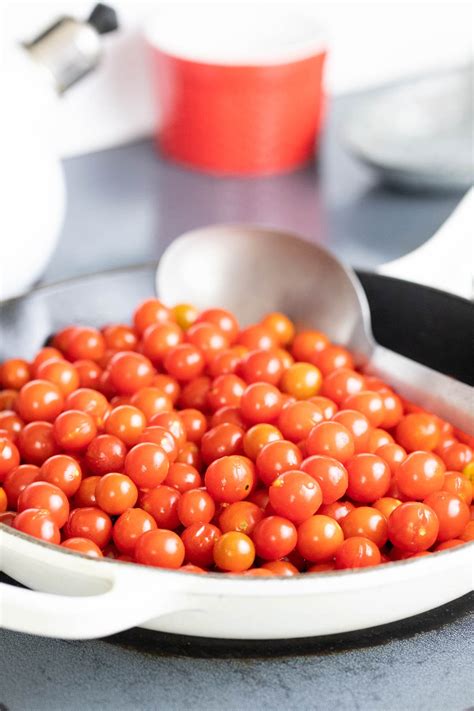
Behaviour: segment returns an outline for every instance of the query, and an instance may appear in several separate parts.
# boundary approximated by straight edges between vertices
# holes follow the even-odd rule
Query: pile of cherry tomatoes
[[[406,558],[424,556],[474,540],[473,506],[474,456],[472,439],[446,422],[399,397],[385,382],[358,372],[348,349],[332,344],[324,334],[314,330],[295,333],[294,325],[283,313],[269,313],[261,322],[242,329],[232,313],[218,307],[201,312],[184,303],[170,309],[154,298],[139,305],[133,316],[133,325],[112,324],[101,329],[75,325],[64,328],[29,362],[18,358],[3,362],[0,374],[0,521],[34,537],[86,555],[201,573],[209,571],[269,576],[372,566]]]

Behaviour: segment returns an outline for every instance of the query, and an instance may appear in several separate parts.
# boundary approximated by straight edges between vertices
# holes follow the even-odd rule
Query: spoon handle
[[[470,386],[405,357],[381,346],[377,345],[374,350],[366,367],[366,372],[379,377],[392,384],[397,391],[404,397],[417,403],[438,415],[460,429],[469,434],[474,434],[474,389]]]
[[[434,287],[469,299],[473,299],[474,245],[473,231],[474,217],[474,188],[471,187],[452,214],[432,237],[424,244],[409,254],[380,266],[378,271],[383,274]]]

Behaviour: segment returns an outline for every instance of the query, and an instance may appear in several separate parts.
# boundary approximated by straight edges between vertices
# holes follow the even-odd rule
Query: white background
[[[330,56],[327,72],[327,85],[330,92],[337,94],[375,85],[398,78],[466,62],[472,55],[472,5],[467,2],[414,2],[379,0],[375,2],[299,2],[294,0],[290,4],[296,13],[299,6],[315,14],[326,29],[330,48]],[[155,112],[148,57],[141,29],[162,3],[125,0],[109,0],[119,12],[121,31],[106,38],[106,56],[99,70],[70,91],[62,100],[58,139],[62,155],[73,155],[121,143],[151,133]],[[81,0],[59,2],[8,0],[1,3],[2,15],[2,38],[4,42],[29,39],[61,14],[87,15],[94,3]],[[271,4],[261,0],[252,0],[266,7],[271,13]]]

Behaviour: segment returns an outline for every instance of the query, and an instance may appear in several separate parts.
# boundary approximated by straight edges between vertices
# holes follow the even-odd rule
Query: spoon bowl
[[[218,306],[229,309],[235,313],[243,325],[257,322],[269,311],[281,311],[293,319],[297,328],[314,328],[324,331],[332,341],[348,347],[354,353],[357,364],[368,372],[387,380],[404,396],[431,410],[466,431],[473,432],[473,393],[470,387],[376,344],[372,332],[369,307],[364,292],[355,272],[322,247],[285,232],[244,225],[217,225],[191,231],[176,239],[165,252],[159,263],[156,278],[157,294],[167,303],[191,302],[201,309]]]

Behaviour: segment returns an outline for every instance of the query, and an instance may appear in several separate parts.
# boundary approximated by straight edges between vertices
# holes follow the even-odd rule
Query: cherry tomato
[[[22,460],[26,463],[41,465],[44,461],[58,452],[58,446],[55,439],[53,431],[53,425],[48,422],[37,421],[27,424],[21,431],[18,438],[18,447]]]
[[[173,406],[172,400],[161,390],[155,387],[145,387],[134,393],[130,399],[130,404],[141,410],[144,414],[149,423],[155,415],[172,410]]]
[[[353,409],[342,409],[333,416],[332,420],[342,425],[351,433],[354,444],[354,453],[360,453],[368,450],[369,438],[372,432],[370,422],[363,413]]]
[[[452,494],[456,494],[465,501],[468,506],[472,503],[473,493],[473,487],[470,480],[462,474],[457,472],[446,472],[443,487],[443,491],[446,491]]]
[[[128,351],[133,350],[137,347],[138,341],[137,336],[132,328],[123,324],[113,324],[103,328],[102,333],[105,342],[106,348],[118,351]]]
[[[333,418],[336,413],[337,413],[338,409],[337,405],[330,399],[323,396],[314,396],[308,400],[319,408],[322,413],[325,420],[329,420]]]
[[[143,355],[156,365],[160,364],[166,356],[169,351],[183,341],[183,333],[181,328],[175,323],[165,323],[163,324],[154,324],[149,326],[143,334],[142,343],[142,347]]]
[[[218,538],[215,543],[213,552],[215,565],[222,570],[237,573],[248,570],[253,564],[255,557],[255,547],[253,542],[246,534],[236,531],[228,531]]]
[[[92,417],[97,427],[101,428],[108,413],[110,408],[109,404],[105,396],[96,390],[88,388],[79,388],[67,396],[65,403],[65,410],[78,410],[86,413]]]
[[[130,508],[119,516],[113,528],[113,541],[118,550],[122,553],[133,555],[138,539],[146,532],[157,529],[157,525],[153,517],[141,508]]]
[[[188,442],[179,450],[177,459],[177,463],[181,463],[189,465],[196,469],[200,472],[203,466],[202,459],[199,448],[195,443]]]
[[[0,368],[0,381],[2,388],[7,389],[19,390],[29,381],[31,376],[28,362],[22,359],[11,359],[4,361]]]
[[[365,384],[363,376],[354,370],[347,368],[340,368],[330,373],[325,377],[322,389],[322,395],[327,397],[339,405],[349,397],[363,390]]]
[[[222,330],[213,323],[198,320],[186,331],[186,340],[200,350],[205,360],[206,364],[210,363],[215,355],[220,352],[229,347],[229,342]]]
[[[294,550],[297,540],[297,531],[293,523],[286,518],[278,516],[268,516],[257,523],[253,530],[252,537],[255,547],[257,555],[265,560],[270,561],[277,560],[286,556]]]
[[[255,483],[255,469],[253,463],[247,457],[236,455],[232,455],[223,457],[212,462],[209,466],[205,474],[205,484],[208,491],[216,502],[232,503],[245,499],[249,494]]]
[[[427,452],[417,452],[410,453],[407,457],[397,468],[395,476],[396,482],[401,493],[408,498],[416,500],[423,500],[430,494],[443,488],[445,468],[443,463],[437,455]]]
[[[424,502],[427,505],[435,512],[439,522],[438,541],[443,542],[453,538],[457,538],[462,534],[470,519],[470,513],[469,508],[465,501],[455,494],[443,491],[437,491],[427,496]]]
[[[269,485],[281,474],[292,469],[298,469],[303,459],[300,449],[294,443],[284,440],[276,440],[265,445],[260,451],[256,460],[256,466],[259,477],[264,484]]]
[[[4,481],[9,472],[19,465],[20,461],[20,454],[18,449],[9,438],[3,437],[5,438],[0,438],[0,482]]]
[[[137,443],[142,433],[146,426],[146,419],[143,413],[136,407],[129,405],[122,405],[112,409],[105,422],[105,430],[107,434],[112,435],[118,438],[127,446],[132,446]]]
[[[207,322],[213,324],[218,327],[221,332],[225,335],[229,343],[233,343],[236,339],[239,333],[239,325],[237,319],[230,311],[219,308],[210,308],[200,313],[196,320],[197,323]]]
[[[208,399],[208,394],[210,390],[212,381],[208,376],[200,376],[184,384],[178,401],[179,406],[184,409],[187,408],[194,408],[206,413],[209,410]]]
[[[134,482],[127,476],[120,473],[111,472],[102,476],[98,482],[95,489],[95,496],[97,504],[102,510],[111,515],[120,515],[129,508],[134,506],[138,497],[138,491]]]
[[[176,569],[182,565],[185,554],[184,544],[176,533],[163,529],[159,529],[144,532],[138,540],[135,549],[135,559],[138,563],[161,568]]]
[[[102,551],[93,541],[86,538],[75,537],[73,538],[69,538],[62,542],[61,546],[69,550],[94,558],[102,558],[103,556]]]
[[[208,523],[206,524],[196,523],[185,529],[181,535],[181,538],[185,548],[185,558],[189,563],[206,568],[212,565],[214,561],[213,552],[215,544],[222,532],[215,525]]]
[[[253,424],[267,422],[273,420],[279,415],[282,404],[280,391],[274,386],[267,383],[254,383],[246,387],[241,397],[241,401],[240,405],[242,414],[247,421]]]
[[[395,474],[400,464],[406,459],[407,455],[406,451],[401,446],[394,443],[388,443],[390,444],[385,444],[379,447],[375,450],[375,454],[383,459],[388,465],[393,476]]]
[[[281,359],[276,351],[270,350],[259,350],[252,351],[245,355],[241,361],[239,368],[239,372],[244,380],[249,384],[261,382],[264,382],[274,386],[278,385],[283,373],[284,369]]]
[[[378,546],[370,539],[363,536],[353,536],[344,541],[336,552],[335,559],[336,569],[359,568],[372,566],[380,564],[381,560],[381,556]]]
[[[261,508],[254,503],[247,501],[242,501],[231,504],[223,509],[219,517],[219,525],[222,532],[233,531],[239,531],[251,536],[255,526],[263,519],[264,514]]]
[[[24,425],[23,422],[13,410],[5,410],[0,412],[0,429],[6,431],[14,443],[18,436]]]
[[[179,397],[181,390],[178,382],[173,378],[168,375],[161,373],[159,373],[154,375],[150,384],[150,387],[156,387],[169,397],[173,405],[175,405]]]
[[[287,316],[279,312],[271,312],[265,316],[261,323],[263,327],[267,328],[273,335],[280,346],[286,346],[292,342],[295,334],[295,329],[293,324]]]
[[[322,562],[331,559],[343,542],[344,538],[341,526],[332,518],[328,516],[318,514],[306,520],[298,526],[297,547],[298,552],[307,560],[314,562]]]
[[[394,444],[394,439],[389,433],[382,429],[378,428],[375,428],[370,431],[367,448],[368,452],[373,454],[380,448],[385,445],[390,444]]]
[[[180,416],[185,430],[186,440],[197,443],[201,442],[203,436],[207,430],[207,421],[203,413],[196,409],[189,408],[180,411]]]
[[[465,541],[461,539],[449,539],[437,545],[434,550],[437,552],[462,545],[466,542]]]
[[[18,397],[18,391],[9,389],[0,391],[0,411],[7,410],[15,410],[17,405]]]
[[[275,426],[263,423],[259,423],[251,427],[243,436],[243,447],[245,455],[255,462],[258,455],[265,445],[271,442],[281,440],[283,439],[281,432]]]
[[[317,364],[318,357],[330,344],[329,340],[325,334],[319,331],[311,330],[299,332],[294,338],[291,349],[291,353],[296,360],[306,362],[313,364]]]
[[[39,467],[31,464],[24,464],[15,467],[8,473],[3,483],[3,489],[8,501],[8,506],[16,510],[18,497],[20,494],[28,485],[37,480],[40,473]]]
[[[354,368],[354,361],[351,354],[345,348],[335,345],[330,345],[318,355],[316,363],[325,377],[327,376],[336,370],[343,369],[348,369],[352,371]]]
[[[396,441],[409,452],[420,450],[424,450],[429,451],[435,449],[438,443],[440,435],[440,430],[439,425],[435,417],[426,413],[421,412],[407,414],[401,419],[396,429]]]
[[[346,466],[349,480],[347,495],[354,501],[362,503],[369,503],[384,496],[387,492],[390,485],[391,476],[389,467],[382,458],[372,454],[362,453],[354,456],[346,462]]]
[[[99,476],[89,476],[81,481],[80,485],[73,499],[74,506],[77,508],[92,507],[96,507],[97,503],[95,495],[96,487],[101,477]]]
[[[41,467],[39,480],[53,484],[63,491],[67,497],[72,497],[77,491],[80,485],[82,478],[82,473],[81,468],[77,460],[72,457],[61,454],[55,455],[44,462]]]
[[[269,499],[273,510],[277,515],[284,516],[296,524],[300,523],[314,515],[321,505],[322,501],[322,492],[318,482],[311,476],[302,471],[290,470],[279,476],[269,487]]]
[[[146,442],[135,445],[128,453],[125,458],[124,471],[139,488],[147,489],[156,487],[165,480],[169,469],[169,461],[163,448],[155,444]]]
[[[149,359],[142,355],[133,351],[121,351],[113,356],[109,364],[110,376],[112,385],[119,394],[132,395],[141,389],[149,386],[154,374],[153,366]]]
[[[460,536],[461,540],[465,541],[466,542],[473,541],[474,539],[474,520],[470,520],[466,526],[464,530]]]
[[[43,362],[38,368],[36,372],[37,378],[50,382],[58,386],[61,392],[65,397],[78,388],[80,384],[79,375],[74,365],[61,358],[61,359],[56,358]]]
[[[306,448],[309,455],[313,455],[317,454],[331,457],[344,464],[353,455],[355,450],[354,439],[348,429],[342,425],[333,421],[323,421],[314,427],[311,431],[306,441]]]
[[[87,447],[97,434],[97,427],[92,417],[85,412],[77,410],[66,410],[59,415],[56,419],[53,426],[53,430],[56,441],[61,448],[70,451],[79,451],[87,448]]]
[[[387,521],[384,515],[377,508],[366,506],[361,506],[354,509],[341,521],[341,525],[345,538],[350,538],[356,536],[362,536],[372,541],[380,548],[386,543],[388,536],[388,530]]]
[[[226,374],[234,374],[241,363],[244,354],[242,352],[243,349],[239,346],[233,347],[219,351],[211,357],[208,363],[208,373],[214,378]]]
[[[176,320],[178,324],[183,330],[187,330],[195,321],[197,318],[199,313],[196,307],[190,304],[181,303],[175,306],[172,310],[173,315]]]
[[[167,476],[164,483],[168,486],[174,488],[182,494],[186,491],[200,487],[202,483],[201,477],[198,470],[194,467],[185,463],[176,462],[170,465]]]
[[[176,461],[178,454],[178,446],[176,441],[172,434],[163,427],[157,426],[148,426],[140,436],[138,443],[152,443],[161,447],[165,452],[170,463]]]
[[[350,501],[346,501],[340,500],[327,505],[323,504],[319,510],[319,514],[331,517],[339,523],[343,520],[346,515],[356,507]]]
[[[391,514],[402,502],[400,499],[388,496],[377,499],[372,506],[379,511],[388,520]]]
[[[380,392],[383,400],[384,412],[384,416],[380,424],[383,429],[389,429],[397,426],[403,415],[403,406],[400,398],[392,392]]]
[[[58,386],[46,380],[31,380],[23,386],[19,393],[16,403],[16,408],[20,416],[24,421],[28,422],[41,420],[50,422],[54,421],[62,410],[64,402],[64,398]]]
[[[308,567],[307,572],[310,573],[320,573],[329,572],[335,570],[335,561],[328,561],[326,562],[314,564]]]
[[[220,424],[227,423],[235,425],[244,431],[247,427],[247,424],[243,418],[239,407],[233,407],[227,406],[219,408],[216,412],[214,412],[210,419],[210,426],[214,427]]]
[[[319,484],[322,494],[322,502],[325,504],[330,504],[341,498],[346,492],[348,485],[348,476],[347,471],[343,465],[338,461],[330,457],[314,455],[305,459],[300,466],[301,470],[309,475]]]
[[[61,538],[59,529],[54,519],[49,510],[34,508],[32,509],[26,509],[17,514],[13,520],[13,527],[22,532],[49,543],[59,544]]]
[[[141,499],[141,507],[153,517],[158,527],[173,530],[179,526],[180,522],[178,514],[178,505],[181,495],[175,488],[165,485],[159,485],[159,486],[146,492]]]
[[[95,361],[99,360],[103,355],[105,351],[105,341],[103,336],[97,329],[89,327],[76,327],[68,340],[65,350],[66,355],[71,360],[89,359]]]
[[[320,369],[310,363],[298,362],[290,366],[283,374],[280,385],[282,391],[300,400],[305,400],[318,394],[322,383],[322,375]]]
[[[213,461],[222,457],[241,453],[242,449],[243,431],[241,428],[229,423],[223,423],[211,429],[202,437],[201,444],[201,452],[204,463],[209,464]]]
[[[204,489],[192,489],[183,493],[179,500],[177,509],[179,518],[183,526],[187,527],[195,523],[208,523],[213,519],[215,512],[215,505],[211,496]]]
[[[96,390],[99,386],[100,382],[100,378],[103,372],[102,368],[96,363],[90,360],[79,360],[74,362],[74,366],[78,374],[79,380],[79,388],[87,388]]]
[[[428,506],[422,503],[414,502],[406,502],[395,508],[388,520],[388,531],[389,539],[392,544],[403,551],[407,551],[411,553],[417,553],[426,550],[431,547],[436,540],[438,535],[439,525],[438,519],[435,512]]]
[[[233,407],[240,406],[242,396],[246,388],[246,384],[238,375],[229,374],[219,376],[213,380],[207,395],[207,401],[212,411],[215,411],[223,407]]]
[[[179,381],[189,381],[201,375],[205,366],[205,359],[200,349],[190,343],[182,343],[169,350],[164,360],[164,366],[167,373]]]
[[[464,468],[473,461],[474,455],[473,451],[468,445],[461,443],[455,443],[445,448],[441,456],[446,466],[450,470],[459,471],[463,471]]]
[[[263,564],[262,568],[269,571],[278,576],[291,577],[298,575],[299,571],[290,561],[284,560],[278,560],[276,561],[270,561]]]
[[[254,324],[240,331],[237,339],[237,343],[244,346],[250,350],[269,350],[275,348],[278,344],[277,339],[272,331],[268,328],[259,324]]]
[[[119,472],[123,470],[126,453],[126,448],[122,440],[115,436],[107,434],[96,436],[88,445],[85,455],[85,459],[88,469],[94,474],[98,474],[102,475],[111,472]]]
[[[278,426],[284,438],[296,443],[307,438],[312,428],[325,418],[321,410],[317,405],[310,401],[304,400],[289,404],[281,410],[278,419]]]
[[[347,397],[343,403],[344,408],[356,410],[364,414],[372,427],[379,427],[383,421],[385,414],[384,402],[382,397],[378,392],[366,390],[362,390]]]
[[[175,321],[175,316],[170,308],[168,308],[157,299],[151,298],[141,303],[134,313],[133,320],[135,331],[141,336],[150,325],[162,323],[167,323]]]

